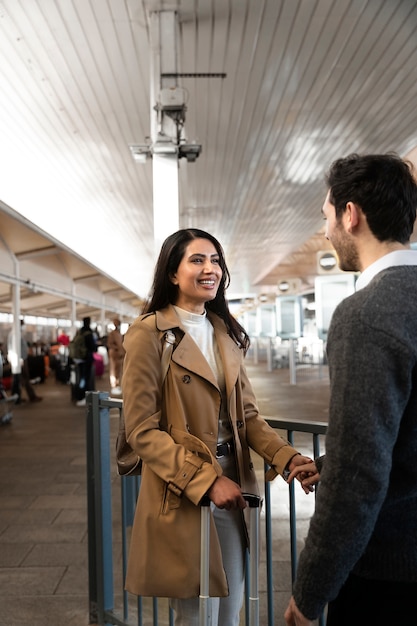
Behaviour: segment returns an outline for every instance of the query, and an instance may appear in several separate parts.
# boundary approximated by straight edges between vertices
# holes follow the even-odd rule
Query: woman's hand
[[[215,481],[207,493],[207,494],[210,499],[218,508],[227,510],[236,509],[244,509],[246,506],[246,500],[243,498],[240,486],[230,479],[225,476],[220,476]]]
[[[287,468],[290,472],[289,476],[286,477],[287,482],[290,484],[295,477],[301,484],[301,486],[305,493],[308,494],[314,491],[313,486],[318,481],[319,477],[316,466],[311,458],[298,454],[289,461]],[[312,474],[317,476],[316,480],[311,481]]]
[[[290,473],[287,479],[288,484],[295,478],[300,481],[303,490],[307,493],[313,491],[313,486],[321,479],[315,463],[311,459],[306,462],[304,461],[300,464],[298,463],[291,467],[291,462],[289,465]],[[306,457],[300,457],[303,459]],[[297,457],[292,457],[296,459]],[[300,458],[299,454],[298,458]]]
[[[306,618],[300,611],[297,606],[293,597],[291,597],[289,604],[286,611],[284,615],[286,626],[312,626],[314,622]]]

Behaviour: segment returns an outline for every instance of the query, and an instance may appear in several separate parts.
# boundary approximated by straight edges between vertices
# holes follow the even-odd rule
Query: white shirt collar
[[[391,252],[380,258],[365,269],[357,279],[355,287],[356,291],[367,286],[376,275],[383,270],[393,266],[410,265],[417,265],[417,250],[400,250]]]

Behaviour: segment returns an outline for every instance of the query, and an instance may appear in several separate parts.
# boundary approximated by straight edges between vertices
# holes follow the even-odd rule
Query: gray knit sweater
[[[293,593],[298,607],[307,618],[315,619],[331,599],[335,598],[350,572],[369,579],[417,582],[417,266],[398,266],[383,270],[364,288],[343,301],[334,312],[329,332],[327,350],[331,384],[331,397],[325,459],[314,512],[305,546],[301,554]]]

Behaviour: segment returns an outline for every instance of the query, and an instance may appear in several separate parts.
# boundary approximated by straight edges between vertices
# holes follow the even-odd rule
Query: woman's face
[[[219,264],[219,255],[215,247],[211,241],[202,238],[198,238],[191,241],[186,248],[184,254],[176,272],[170,278],[172,283],[178,286],[178,296],[175,304],[179,307],[193,313],[203,313],[205,302],[212,300],[216,297],[217,292],[222,276],[222,270]]]

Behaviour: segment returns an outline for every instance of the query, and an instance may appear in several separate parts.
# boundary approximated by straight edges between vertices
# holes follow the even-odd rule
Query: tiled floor
[[[37,389],[38,394],[43,396],[43,402],[36,404],[27,402],[13,408],[13,418],[10,424],[0,427],[0,626],[81,626],[89,623],[88,602],[86,468],[85,429],[85,409],[74,406],[70,398],[70,387],[57,383],[52,373]],[[254,366],[249,360],[248,369],[263,414],[326,421],[328,393],[327,372],[320,378],[316,374],[311,378],[304,372],[298,385],[290,385],[288,370],[276,370],[267,373],[265,362]],[[274,560],[281,561],[276,577],[278,590],[282,576],[288,579],[288,564],[280,554],[289,550],[286,529],[281,523],[281,498],[274,493]],[[277,592],[277,626],[282,624],[282,607],[289,595],[288,588]],[[108,377],[106,372],[96,385],[99,390],[108,391]],[[306,500],[305,526],[307,526],[311,501]],[[276,480],[274,490],[279,491],[283,485]]]

